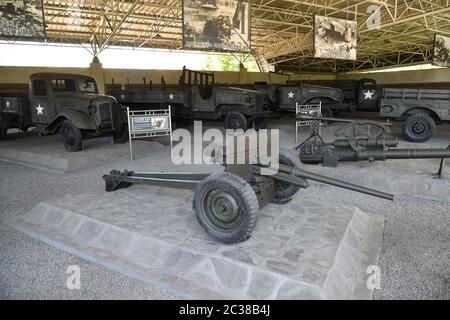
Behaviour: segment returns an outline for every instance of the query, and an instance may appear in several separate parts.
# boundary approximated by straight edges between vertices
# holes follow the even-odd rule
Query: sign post
[[[136,139],[165,136],[172,136],[171,113],[171,108],[169,105],[167,109],[151,110],[143,110],[131,111],[129,107],[127,107],[127,111],[129,132],[129,137],[130,157],[132,161],[134,160],[133,153],[132,140]],[[171,143],[172,145],[172,138]]]
[[[297,102],[296,107],[296,118],[299,119],[298,115],[300,114],[310,116],[321,117],[322,115],[321,111],[322,109],[322,103],[320,102],[319,104],[299,105]],[[302,121],[296,121],[296,143],[298,143],[298,133],[299,127],[312,126],[313,122],[318,124],[319,127],[317,132],[321,135],[321,130],[322,124],[319,120],[315,122],[310,120]]]

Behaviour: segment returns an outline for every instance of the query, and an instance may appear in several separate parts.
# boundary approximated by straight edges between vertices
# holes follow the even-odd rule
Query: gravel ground
[[[156,155],[152,160],[142,159],[134,162],[112,163],[65,175],[43,171],[0,161],[0,299],[169,299],[180,298],[158,285],[145,283],[108,269],[52,247],[18,232],[4,224],[5,217],[28,211],[41,201],[53,200],[67,194],[92,193],[104,193],[104,184],[100,176],[113,168],[128,168],[138,170],[153,166],[163,168],[167,167],[167,155]],[[395,202],[383,201],[341,189],[313,184],[312,188],[302,191],[302,197],[354,205],[365,211],[385,215],[386,221],[380,263],[382,274],[382,289],[375,292],[375,299],[450,299],[450,204],[411,196],[400,196]],[[66,267],[74,264],[80,266],[82,273],[82,288],[78,291],[71,291],[66,288]]]
[[[400,299],[450,299],[450,203],[442,202],[410,196],[397,196],[394,202],[381,200],[368,196],[340,189],[314,184],[311,188],[303,191],[303,196],[335,203],[342,203],[356,206],[366,212],[376,213],[386,217],[382,248],[380,255],[379,264],[381,271],[381,290],[374,290],[374,298],[379,300]]]
[[[65,175],[51,173],[17,165],[0,162],[0,227],[0,299],[174,299],[178,298],[175,294],[157,285],[146,283],[128,276],[108,269],[101,266],[60,250],[29,237],[4,224],[4,221],[8,215],[25,212],[41,201],[54,199],[68,193],[76,194],[88,190],[95,192],[103,192],[104,184],[99,177],[104,170],[102,167],[94,169],[95,174],[90,170],[83,172]],[[66,286],[67,267],[71,265],[79,265],[81,272],[81,290],[68,290]]]
[[[90,262],[52,247],[42,242],[33,239],[3,224],[0,228],[1,265],[0,272],[0,299],[168,299],[177,299],[175,295],[160,287],[140,281]],[[81,283],[80,290],[68,290],[66,284],[68,274],[66,274],[67,268],[72,265],[80,266],[81,275],[80,279]]]

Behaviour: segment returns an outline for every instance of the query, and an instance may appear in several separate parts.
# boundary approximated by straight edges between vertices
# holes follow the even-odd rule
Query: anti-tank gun
[[[285,150],[280,150],[278,164],[261,161],[260,152],[267,154],[267,150],[256,149],[246,145],[244,152],[236,150],[230,153],[232,159],[238,159],[243,152],[246,160],[242,165],[237,161],[224,161],[225,171],[211,174],[205,173],[180,173],[152,172],[142,173],[114,170],[103,177],[106,185],[106,191],[110,192],[129,187],[134,184],[146,184],[156,186],[191,189],[195,189],[193,204],[197,219],[208,234],[217,240],[226,243],[242,242],[249,238],[256,224],[258,217],[258,211],[269,203],[284,204],[292,200],[301,189],[309,187],[308,180],[339,187],[385,199],[393,200],[393,195],[380,191],[309,172],[302,169],[298,157]],[[256,158],[250,156],[256,154]],[[224,154],[229,155],[224,150]]]
[[[441,159],[440,167],[437,176],[441,177],[443,172],[444,164],[444,159],[450,158],[450,148],[432,149],[419,148],[415,149],[404,149],[398,148],[399,141],[391,134],[390,124],[367,120],[339,119],[313,116],[299,113],[296,118],[303,121],[310,121],[313,134],[298,147],[300,151],[300,159],[302,163],[313,164],[322,164],[323,166],[336,167],[339,161],[384,161],[390,159]],[[337,138],[331,142],[325,142],[321,135],[320,130],[322,122],[343,122],[347,125],[333,133]]]

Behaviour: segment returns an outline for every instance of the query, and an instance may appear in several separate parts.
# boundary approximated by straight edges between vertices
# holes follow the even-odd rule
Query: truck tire
[[[0,123],[0,140],[2,140],[6,138],[7,134],[8,127],[6,123]]]
[[[233,130],[241,129],[246,130],[248,127],[248,123],[246,117],[242,114],[238,112],[230,112],[226,114],[225,123],[225,128],[228,129],[235,129]]]
[[[253,122],[253,126],[256,131],[267,128],[268,123],[267,118],[263,117],[259,118],[256,118]]]
[[[194,196],[194,207],[197,219],[200,224],[210,236],[219,241],[225,243],[237,243],[247,240],[256,225],[259,207],[259,204],[255,193],[252,187],[242,178],[234,174],[227,172],[221,172],[210,175],[197,185]]]
[[[334,116],[333,110],[328,106],[324,105],[326,106],[322,106],[321,111],[322,117],[333,118]]]
[[[405,121],[403,125],[403,133],[407,140],[411,142],[415,142],[418,143],[427,141],[433,137],[436,132],[436,124],[434,120],[430,116],[426,114],[413,114],[408,117]]]
[[[127,142],[128,142],[129,138],[128,125],[124,124],[120,130],[113,134],[113,139],[114,143],[119,144],[123,144]]]
[[[73,125],[73,123],[69,120],[67,120],[62,123],[60,130],[61,138],[64,145],[65,149],[71,152],[77,152],[81,150],[82,150],[82,135],[81,130]]]
[[[295,195],[300,191],[301,187],[284,182],[279,181],[275,180],[274,183],[275,196],[272,202],[278,204],[284,204],[290,202]],[[279,163],[285,165],[291,166],[297,169],[300,169],[301,163],[297,156],[294,155],[287,150],[283,149],[280,149],[279,156]]]

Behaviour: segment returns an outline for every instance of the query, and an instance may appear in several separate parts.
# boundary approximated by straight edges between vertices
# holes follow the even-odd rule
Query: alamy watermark
[[[76,265],[71,265],[67,268],[66,272],[69,276],[67,277],[66,282],[67,289],[72,290],[80,290],[81,288],[81,274],[80,267]]]
[[[177,129],[172,134],[172,142],[179,142],[173,147],[171,155],[172,161],[175,165],[190,164],[200,165],[205,164],[256,164],[261,165],[261,175],[273,175],[279,168],[279,129],[268,130],[264,129],[257,131],[250,129],[244,132],[242,129],[235,130],[227,129],[224,134],[220,129],[208,129],[203,132],[202,122],[196,121],[194,124],[194,129],[192,133],[186,129]],[[265,167],[271,167],[267,170]]]
[[[379,266],[376,265],[372,265],[367,268],[366,273],[369,275],[366,282],[368,290],[375,290],[373,289],[380,290],[381,288],[381,270]]]

